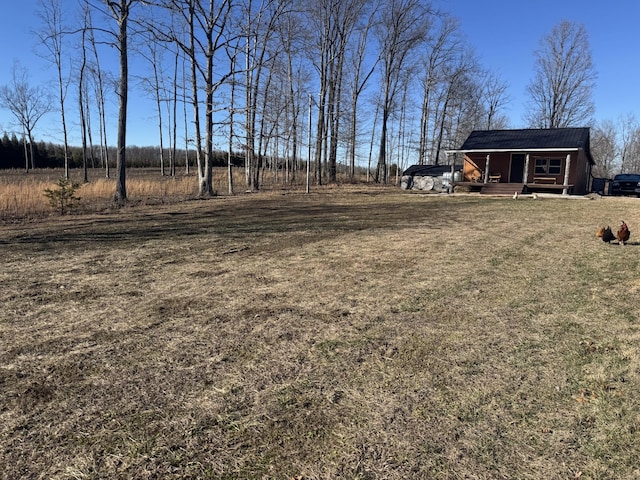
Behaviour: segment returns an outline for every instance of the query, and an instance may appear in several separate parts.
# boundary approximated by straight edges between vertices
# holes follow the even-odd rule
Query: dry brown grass
[[[27,174],[18,170],[0,172],[0,220],[12,220],[30,218],[39,218],[56,213],[43,194],[46,188],[56,188],[56,183],[65,173],[61,170],[33,170]],[[195,197],[197,193],[197,181],[195,174],[185,175],[181,173],[175,177],[161,176],[158,170],[144,169],[129,169],[127,173],[126,186],[130,202],[136,205],[143,204],[173,203]],[[109,179],[105,178],[103,169],[89,169],[89,183],[83,183],[83,171],[74,169],[70,175],[71,179],[81,185],[77,193],[82,199],[75,211],[87,213],[112,208],[115,189],[114,170]],[[223,189],[225,194],[228,190],[225,169],[215,169],[214,174],[214,185]],[[239,176],[243,173],[238,169],[235,174]]]
[[[335,188],[312,193],[260,194],[135,208],[101,214],[56,217],[35,222],[0,226],[0,346],[0,452],[1,478],[207,478],[404,479],[408,478],[631,479],[640,476],[638,452],[640,367],[638,321],[640,293],[638,200],[615,198],[592,200],[482,198],[478,196],[424,196],[383,189]],[[630,246],[606,245],[594,236],[599,224],[616,225],[621,218],[629,224],[632,234]]]

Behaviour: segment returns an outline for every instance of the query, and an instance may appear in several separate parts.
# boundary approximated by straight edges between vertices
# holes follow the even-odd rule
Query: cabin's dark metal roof
[[[558,128],[554,129],[526,129],[504,130],[477,130],[472,132],[459,150],[466,151],[481,150],[485,151],[494,150],[547,150],[576,148],[589,152],[589,128]]]

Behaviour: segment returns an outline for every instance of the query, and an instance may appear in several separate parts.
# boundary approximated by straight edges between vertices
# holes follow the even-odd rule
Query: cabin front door
[[[524,178],[525,154],[512,154],[511,158],[511,162],[509,178],[509,183],[522,183]]]

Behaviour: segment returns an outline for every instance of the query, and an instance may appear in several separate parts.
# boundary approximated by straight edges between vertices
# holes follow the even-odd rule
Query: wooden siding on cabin
[[[527,182],[534,183],[534,177],[541,177],[554,178],[557,185],[562,185],[564,181],[567,154],[571,154],[568,184],[573,185],[573,194],[583,194],[587,192],[589,173],[589,162],[583,150],[576,150],[571,152],[563,151],[535,152],[530,153],[527,177]],[[463,181],[483,183],[485,174],[487,153],[466,153],[463,169]],[[509,182],[512,152],[496,152],[490,153],[489,172],[490,176],[500,176],[500,182]],[[557,158],[562,160],[560,174],[535,174],[535,158]]]

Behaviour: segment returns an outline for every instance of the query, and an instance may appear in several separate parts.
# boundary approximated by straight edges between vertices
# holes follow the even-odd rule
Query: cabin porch
[[[538,181],[524,183],[506,182],[491,182],[487,183],[462,181],[452,183],[454,189],[459,186],[464,188],[471,192],[479,192],[480,194],[495,195],[514,195],[514,193],[522,194],[535,193],[545,193],[568,194],[572,192],[573,185],[565,185],[546,182],[546,183]]]

